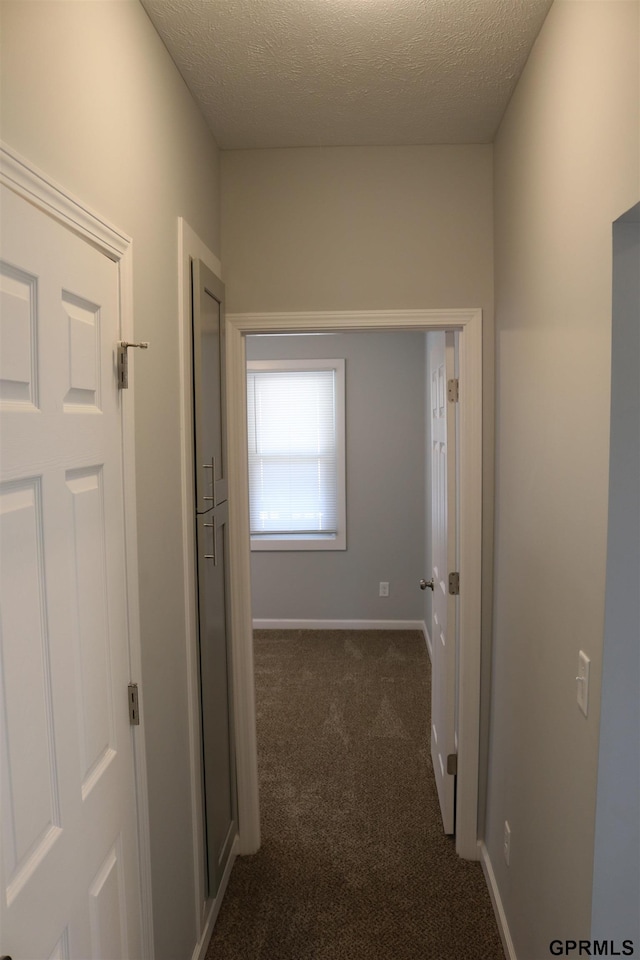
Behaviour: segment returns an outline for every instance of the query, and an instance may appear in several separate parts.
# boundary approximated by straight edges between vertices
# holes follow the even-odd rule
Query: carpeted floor
[[[207,960],[505,960],[480,865],[457,858],[452,838],[443,835],[429,751],[430,668],[423,637],[416,631],[257,631],[255,637],[256,685],[263,846],[255,856],[237,859],[207,954]]]

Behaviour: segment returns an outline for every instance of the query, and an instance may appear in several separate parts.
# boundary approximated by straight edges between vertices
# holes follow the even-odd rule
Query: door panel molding
[[[466,859],[479,859],[478,834],[478,797],[480,706],[482,494],[482,311],[478,309],[282,313],[227,313],[227,380],[228,456],[231,545],[231,586],[240,854],[255,853],[260,843],[251,610],[246,415],[245,338],[246,334],[304,332],[455,330],[459,333],[460,512],[459,516],[460,624],[458,777],[456,804],[456,851]]]
[[[131,239],[82,202],[6,144],[0,140],[0,183],[41,210],[91,244],[118,265],[119,309],[122,337],[133,339],[133,267]],[[126,613],[129,638],[129,669],[131,678],[141,677],[140,620],[139,609],[135,471],[134,392],[130,390],[122,392],[122,420],[123,482],[126,567]],[[144,958],[152,958],[154,954],[150,846],[144,722],[131,728],[132,734],[136,796],[136,814],[142,926],[142,950]],[[140,694],[141,715],[144,719],[142,688]]]

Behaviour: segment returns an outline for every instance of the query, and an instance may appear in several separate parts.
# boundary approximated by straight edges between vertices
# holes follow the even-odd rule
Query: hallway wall
[[[132,238],[135,336],[150,341],[149,351],[135,361],[137,491],[144,712],[147,748],[156,960],[190,957],[197,939],[191,816],[182,555],[179,396],[177,217],[182,214],[210,248],[219,254],[218,155],[216,145],[175,67],[137,0],[84,2],[3,0],[0,10],[2,23],[2,140]]]
[[[590,927],[606,557],[611,338],[612,222],[639,199],[638,4],[634,2],[559,2],[552,7],[507,111],[495,145],[496,363],[496,545],[492,714],[486,842],[518,960],[541,960],[553,939],[589,939]],[[590,710],[586,719],[576,705],[576,678],[580,648],[591,658]],[[507,868],[502,851],[504,820],[511,826],[511,864]],[[607,938],[628,936],[625,929],[608,929]]]

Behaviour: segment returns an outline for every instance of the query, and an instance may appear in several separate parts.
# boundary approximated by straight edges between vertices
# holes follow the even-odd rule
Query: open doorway
[[[422,331],[447,328],[456,330],[459,338],[460,414],[460,575],[463,586],[460,592],[458,680],[459,690],[458,787],[456,802],[456,850],[463,857],[477,860],[477,800],[480,663],[481,489],[481,311],[405,311],[394,313],[251,315],[228,315],[227,331],[229,450],[230,483],[235,495],[231,505],[232,612],[234,625],[234,679],[238,757],[238,781],[240,852],[255,852],[260,842],[253,679],[252,618],[251,608],[246,423],[246,335],[270,333],[403,330]]]
[[[349,637],[373,638],[372,630],[417,631],[423,634],[432,660],[432,698],[418,709],[425,718],[431,713],[431,751],[444,833],[455,834],[456,682],[456,593],[449,573],[457,571],[456,508],[456,450],[455,331],[369,331],[327,334],[260,335],[246,337],[248,395],[252,616],[257,630],[347,630]],[[346,499],[337,495],[346,486]],[[342,509],[332,509],[337,498]]]

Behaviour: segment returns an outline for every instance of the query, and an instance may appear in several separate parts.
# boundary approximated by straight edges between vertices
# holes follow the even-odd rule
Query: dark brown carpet
[[[237,859],[206,960],[505,960],[480,865],[458,859],[452,839],[443,835],[429,748],[430,667],[422,634],[402,631],[257,631],[255,637],[256,684],[263,848],[254,856]]]

